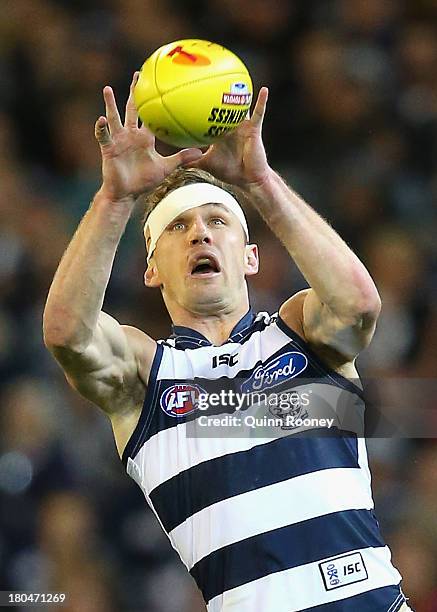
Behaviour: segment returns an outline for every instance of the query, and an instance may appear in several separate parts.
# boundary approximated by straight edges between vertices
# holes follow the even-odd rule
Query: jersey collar
[[[191,328],[183,326],[172,325],[172,334],[170,338],[174,342],[174,346],[181,349],[196,348],[207,346],[212,346],[212,343],[201,333]],[[233,342],[240,342],[242,338],[246,335],[247,331],[253,323],[255,318],[255,313],[250,309],[237,323],[232,330],[226,343]]]

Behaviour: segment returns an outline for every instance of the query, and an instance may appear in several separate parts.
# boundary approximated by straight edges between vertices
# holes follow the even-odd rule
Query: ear
[[[245,256],[244,267],[245,275],[248,276],[253,275],[257,273],[259,269],[259,262],[258,249],[257,245],[253,244],[251,245],[246,245],[245,250]]]
[[[150,261],[144,274],[144,282],[146,286],[152,288],[156,287],[160,287],[162,283],[161,282],[157,268],[152,258]]]

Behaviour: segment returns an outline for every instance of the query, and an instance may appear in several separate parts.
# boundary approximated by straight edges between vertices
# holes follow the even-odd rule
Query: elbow
[[[358,269],[352,278],[352,284],[350,293],[351,299],[350,305],[352,314],[358,319],[365,321],[371,321],[375,322],[378,318],[381,311],[382,304],[380,296],[376,286],[366,269]]]
[[[69,356],[79,355],[83,353],[86,347],[84,343],[79,342],[76,337],[68,333],[56,326],[43,326],[43,337],[44,345],[55,358],[59,360],[67,358]]]
[[[45,346],[49,351],[53,353],[58,349],[67,348],[69,344],[60,335],[57,331],[43,327],[43,341]]]
[[[44,344],[49,351],[53,353],[63,350],[67,350],[75,352],[80,352],[83,343],[79,337],[78,331],[74,329],[72,318],[64,313],[54,312],[46,308],[43,317],[43,338]]]
[[[43,328],[42,326],[44,344],[47,349],[51,351],[57,346],[61,345],[61,330],[62,326],[59,321],[56,320],[56,318],[50,311],[46,305],[43,315]]]
[[[367,328],[375,324],[379,316],[381,309],[381,299],[377,290],[373,287],[353,292],[352,289],[349,293],[347,299],[337,300],[336,304],[331,306],[331,310],[337,314],[341,320],[351,326],[358,326],[363,328]]]
[[[369,275],[369,281],[366,285],[363,291],[363,313],[368,315],[372,317],[376,321],[379,316],[382,307],[382,303],[380,295],[376,286],[372,278]]]
[[[66,333],[64,328],[59,324],[44,318],[43,325],[43,339],[45,347],[52,353],[58,349],[67,348],[71,345],[71,341]]]
[[[66,336],[65,332],[66,328],[66,313],[62,313],[58,308],[54,308],[54,306],[48,299],[43,314],[43,338],[44,344],[48,350],[53,351],[56,347],[63,346],[66,342]]]
[[[372,290],[364,293],[359,301],[357,306],[358,314],[360,314],[362,318],[377,320],[381,311],[382,305],[381,299],[376,287]]]
[[[374,328],[380,314],[382,305],[381,299],[377,290],[374,287],[374,291],[365,292],[359,298],[352,308],[352,317],[355,321],[355,325],[359,326],[363,330]]]

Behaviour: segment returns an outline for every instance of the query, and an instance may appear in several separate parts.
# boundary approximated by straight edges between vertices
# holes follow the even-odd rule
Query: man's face
[[[146,273],[145,280],[147,286],[156,287],[161,286],[168,307],[171,301],[190,311],[202,313],[221,306],[238,302],[240,294],[245,296],[246,286],[244,276],[254,274],[258,271],[258,254],[256,245],[246,245],[245,233],[237,217],[220,204],[206,204],[186,211],[173,220],[160,236]]]

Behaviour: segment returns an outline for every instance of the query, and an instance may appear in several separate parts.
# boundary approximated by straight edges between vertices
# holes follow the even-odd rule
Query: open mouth
[[[203,276],[216,273],[220,271],[218,264],[213,257],[203,257],[198,259],[195,263],[191,272],[191,275],[196,276]]]

